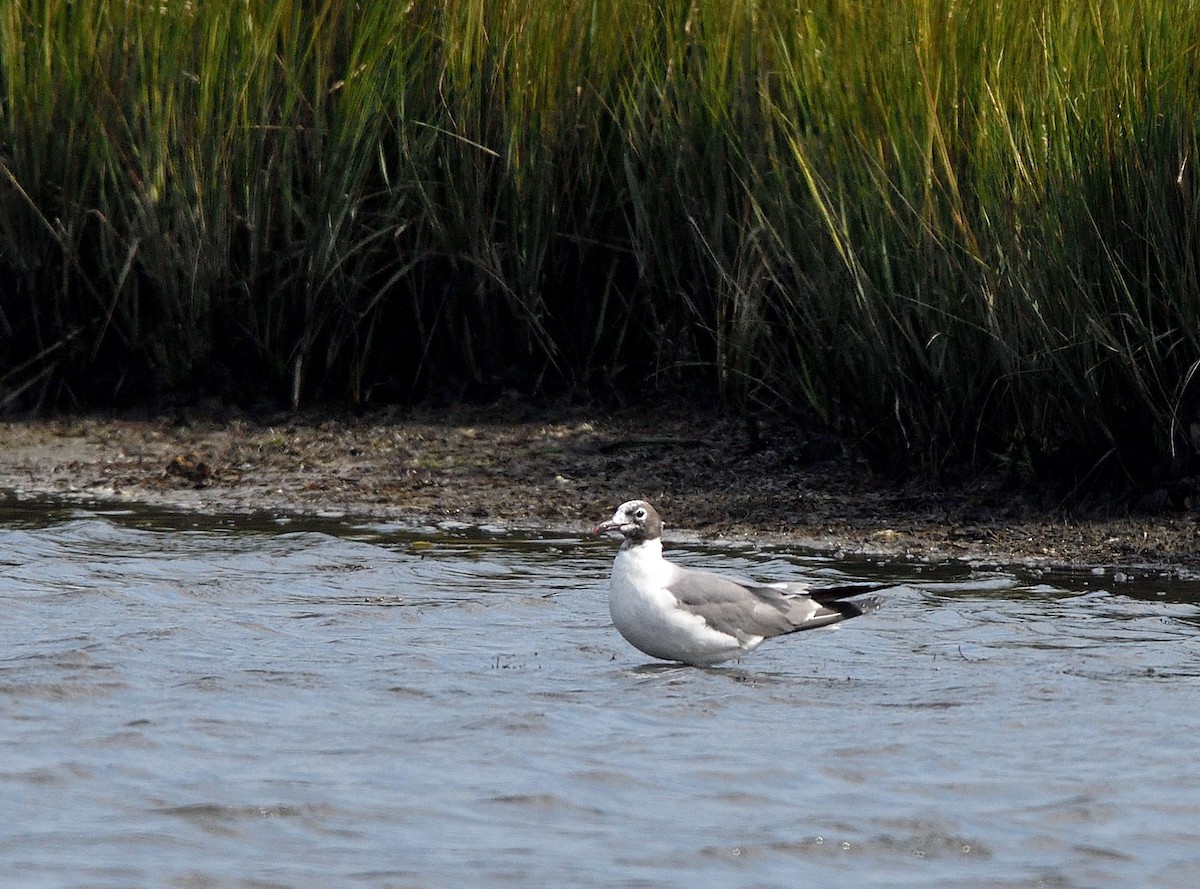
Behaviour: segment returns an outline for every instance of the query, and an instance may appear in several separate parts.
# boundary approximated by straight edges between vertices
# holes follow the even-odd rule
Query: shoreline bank
[[[1184,575],[1200,572],[1200,522],[1188,513],[1136,514],[1099,518],[1054,511],[989,479],[955,488],[885,481],[842,459],[814,457],[793,426],[767,425],[754,449],[739,419],[689,408],[638,407],[611,412],[575,407],[551,409],[515,403],[486,407],[380,411],[359,419],[327,414],[279,414],[262,420],[220,410],[167,417],[74,416],[0,423],[0,491],[23,500],[47,497],[85,503],[117,503],[213,513],[271,512],[324,517],[359,517],[413,524],[450,521],[518,530],[551,529],[585,534],[626,498],[652,499],[672,531],[696,538],[784,545],[827,554],[947,562],[1005,564],[1050,570],[1127,569]]]

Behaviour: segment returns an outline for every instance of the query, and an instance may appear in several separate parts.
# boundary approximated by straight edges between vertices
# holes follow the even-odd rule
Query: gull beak
[[[620,528],[620,522],[609,520],[599,524],[594,527],[592,532],[594,536],[610,531],[615,530]]]

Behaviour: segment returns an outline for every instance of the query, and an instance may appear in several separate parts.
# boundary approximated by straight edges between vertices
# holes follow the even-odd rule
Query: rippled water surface
[[[9,506],[0,526],[0,886],[245,887],[645,886],[680,887],[910,886],[1194,887],[1200,870],[1200,617],[1194,588],[1093,576],[1053,582],[993,571],[822,561],[788,551],[667,546],[681,562],[775,577],[882,578],[896,582],[882,611],[839,627],[768,643],[739,664],[708,670],[650,665],[609,624],[604,591],[616,541],[504,537],[480,532],[109,513]]]

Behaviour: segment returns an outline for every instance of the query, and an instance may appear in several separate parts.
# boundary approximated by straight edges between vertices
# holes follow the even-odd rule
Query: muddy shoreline
[[[23,499],[51,497],[80,502],[121,503],[217,513],[267,512],[322,516],[351,516],[418,524],[445,522],[584,534],[623,500],[641,496],[656,502],[672,534],[782,544],[830,554],[1020,565],[1051,570],[1134,569],[1191,576],[1200,570],[1200,521],[1186,512],[1101,517],[1067,513],[989,479],[955,487],[885,481],[841,457],[817,454],[790,424],[763,424],[755,442],[740,420],[713,412],[652,406],[613,410],[507,403],[493,406],[379,412],[362,417],[282,413],[260,419],[219,407],[164,416],[83,416],[0,422],[0,496]]]

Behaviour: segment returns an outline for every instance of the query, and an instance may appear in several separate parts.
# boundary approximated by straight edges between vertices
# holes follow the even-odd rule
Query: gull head
[[[619,505],[611,519],[597,525],[592,532],[597,535],[609,531],[619,531],[626,539],[636,543],[659,538],[662,532],[663,524],[659,514],[649,502],[642,500],[632,500]]]

